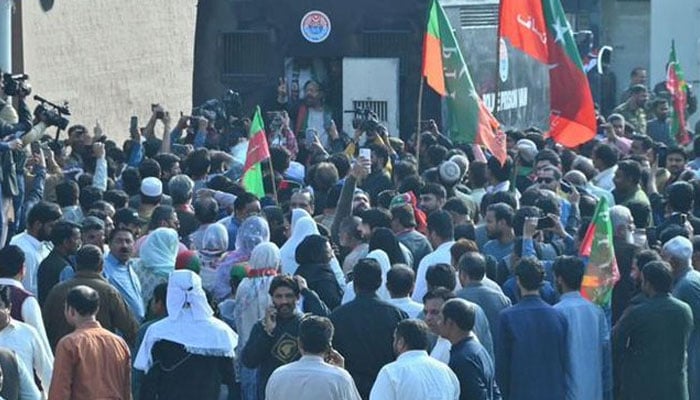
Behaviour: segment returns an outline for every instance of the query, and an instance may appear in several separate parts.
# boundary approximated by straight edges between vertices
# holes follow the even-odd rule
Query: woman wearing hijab
[[[141,386],[140,399],[156,399],[183,400],[188,399],[215,400],[219,398],[220,387],[223,383],[231,386],[234,375],[234,350],[238,337],[224,322],[213,317],[213,312],[207,301],[200,277],[190,270],[179,270],[171,273],[168,283],[166,302],[168,316],[150,326],[146,332],[135,359],[133,367],[146,373]]]
[[[202,249],[197,251],[200,258],[202,268],[200,274],[205,291],[212,292],[216,284],[217,278],[217,270],[226,256],[229,242],[227,229],[224,225],[217,223],[213,223],[207,227],[202,238]]]
[[[178,251],[179,243],[177,231],[171,228],[158,228],[149,234],[141,248],[140,253],[140,267],[135,269],[141,283],[142,293],[142,297],[146,303],[152,298],[153,289],[159,284],[168,281],[168,277],[175,268]]]
[[[280,250],[281,256],[281,273],[285,274],[294,275],[295,272],[299,265],[296,259],[296,250],[298,246],[304,238],[310,235],[319,235],[318,227],[316,223],[307,212],[301,209],[295,209],[292,211],[291,232],[290,236]],[[330,266],[342,291],[345,289],[345,277],[337,259],[334,255],[330,262]]]
[[[409,260],[406,256],[401,247],[399,242],[393,232],[389,229],[380,227],[373,230],[372,234],[370,235],[369,246],[369,251],[379,249],[384,251],[389,258],[391,265],[398,264],[409,264]]]
[[[231,294],[230,279],[230,271],[234,265],[248,262],[254,248],[260,243],[269,242],[270,234],[267,222],[264,218],[257,216],[251,216],[244,220],[238,229],[236,239],[235,250],[229,253],[222,261],[216,271],[217,275],[213,295],[217,301],[221,301],[226,298]]]
[[[265,316],[265,311],[272,303],[268,293],[271,280],[278,274],[280,259],[280,251],[274,243],[264,242],[256,246],[253,250],[248,261],[249,267],[248,277],[243,279],[238,287],[235,300],[236,304],[233,314],[239,337],[238,346],[236,351],[239,356],[247,341],[253,326]],[[249,369],[237,363],[237,376],[240,380],[243,399],[257,399],[257,380],[256,369]]]
[[[332,310],[340,305],[343,293],[330,266],[330,263],[333,257],[333,252],[329,240],[320,235],[315,234],[305,237],[296,249],[295,256],[299,266],[294,273],[304,278],[307,282],[308,288],[315,291],[328,308]]]
[[[386,287],[386,275],[391,268],[391,264],[388,256],[383,250],[377,249],[369,253],[366,258],[372,258],[378,262],[382,271],[382,283],[380,287],[377,291],[377,295],[383,300],[387,300],[391,298],[387,288]],[[345,304],[355,299],[355,293],[353,285],[351,281],[347,286],[347,287],[342,299],[342,304]]]

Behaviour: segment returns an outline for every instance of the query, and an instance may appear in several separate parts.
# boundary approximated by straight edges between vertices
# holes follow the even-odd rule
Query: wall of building
[[[106,133],[120,141],[128,137],[130,115],[138,115],[142,126],[150,117],[150,103],[163,103],[176,120],[181,110],[187,113],[191,108],[196,0],[101,0],[35,1],[21,2],[23,61],[24,71],[30,75],[34,93],[52,100],[69,101],[72,112],[71,123],[82,123],[92,127],[98,119]],[[53,4],[48,12],[42,9],[39,3]]]
[[[601,45],[611,45],[613,49],[612,68],[617,77],[617,91],[618,99],[620,94],[629,84],[630,71],[637,66],[649,68],[650,62],[650,2],[607,0],[602,3],[603,24]],[[650,82],[651,86],[656,82]]]

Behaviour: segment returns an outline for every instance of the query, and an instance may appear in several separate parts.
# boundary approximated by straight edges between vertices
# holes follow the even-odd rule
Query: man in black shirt
[[[381,368],[395,359],[393,348],[393,333],[399,322],[409,317],[405,312],[380,299],[376,293],[382,282],[382,273],[380,265],[375,259],[364,258],[359,260],[353,269],[354,285],[356,296],[354,300],[336,309],[330,316],[336,331],[333,341],[333,347],[345,357],[345,367],[353,378],[360,394],[363,399],[368,399],[372,387]]]
[[[297,360],[301,357],[297,342],[299,331],[299,325],[304,315],[296,310],[300,295],[304,295],[304,308],[313,314],[321,316],[327,316],[329,312],[316,293],[308,289],[304,280],[297,277],[293,278],[288,275],[281,275],[275,277],[270,284],[269,292],[273,305],[267,309],[264,319],[255,324],[246,343],[242,353],[242,362],[245,367],[253,369],[259,367],[259,378],[257,390],[259,399],[264,398],[265,389],[268,380],[273,371],[278,367]]]

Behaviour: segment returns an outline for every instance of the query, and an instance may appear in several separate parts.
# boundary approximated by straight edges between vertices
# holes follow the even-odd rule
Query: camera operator
[[[5,88],[5,78],[0,81],[0,110],[3,110],[0,114],[0,137],[4,142],[8,136],[20,132],[28,132],[32,127],[32,114],[25,100],[26,97],[29,93],[25,91],[19,91],[16,96],[19,101],[19,109],[17,114],[12,106],[3,99],[6,95]]]

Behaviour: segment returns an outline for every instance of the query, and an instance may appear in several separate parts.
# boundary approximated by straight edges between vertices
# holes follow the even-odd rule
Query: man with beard
[[[686,170],[686,164],[688,160],[688,157],[683,148],[679,147],[671,147],[667,149],[666,162],[666,168],[672,176],[666,182],[666,187],[677,181],[682,173]],[[663,188],[659,188],[660,191]]]
[[[302,100],[294,104],[290,104],[287,89],[287,83],[285,79],[281,79],[278,88],[278,94],[277,103],[287,108],[287,114],[294,117],[293,126],[296,134],[310,130],[314,130],[324,148],[332,148],[333,144],[339,139],[339,134],[333,118],[331,109],[325,105],[325,91],[321,83],[312,79],[308,80],[303,86],[304,96]],[[342,149],[342,143],[339,148]]]
[[[616,107],[613,112],[622,115],[625,119],[625,121],[633,127],[635,131],[641,134],[646,134],[647,130],[647,121],[645,109],[645,106],[649,96],[647,88],[644,85],[638,84],[630,87],[630,98],[625,102]]]
[[[82,245],[81,232],[80,228],[76,224],[66,221],[59,221],[54,225],[51,235],[51,241],[54,247],[47,257],[43,260],[39,266],[37,274],[38,300],[42,305],[48,293],[60,280],[60,276],[66,268],[73,270],[74,266],[74,256]]]
[[[266,310],[264,318],[253,326],[248,340],[242,352],[242,362],[245,367],[258,370],[258,398],[264,398],[266,384],[273,371],[279,367],[297,360],[301,357],[298,346],[299,326],[304,316],[298,311],[297,304],[302,293],[304,297],[304,308],[319,316],[327,316],[328,310],[321,302],[317,295],[306,287],[306,282],[300,277],[293,278],[288,275],[279,275],[274,278],[270,284],[269,293],[273,304]]]
[[[454,372],[444,364],[434,359],[428,355],[427,350],[429,343],[427,325],[422,321],[414,319],[400,321],[395,330],[393,345],[394,352],[397,356],[397,360],[384,366],[380,371],[370,393],[370,399],[385,400],[399,399],[406,400],[416,399],[455,400],[459,399],[459,382]]]
[[[37,293],[38,288],[37,279],[37,273],[39,268],[39,264],[49,255],[50,251],[45,241],[50,240],[51,231],[54,225],[62,216],[61,210],[57,204],[44,201],[40,201],[29,212],[27,219],[27,227],[25,231],[12,237],[10,244],[15,245],[24,251],[26,257],[25,262],[25,275],[22,282],[26,289],[33,293]]]
[[[446,201],[447,196],[445,188],[441,185],[434,182],[429,182],[421,190],[420,195],[420,199],[418,207],[428,215],[436,211],[441,210]]]
[[[634,293],[634,283],[630,276],[631,267],[635,254],[639,251],[638,247],[634,245],[634,235],[635,226],[631,213],[627,207],[620,205],[616,205],[610,208],[610,215],[613,231],[613,246],[616,260],[620,274],[620,278],[613,288],[612,299],[612,325],[616,322],[627,307]]]
[[[371,171],[360,187],[369,194],[370,199],[376,203],[378,195],[382,191],[393,188],[393,184],[390,173],[386,171],[386,167],[389,160],[389,153],[386,147],[380,144],[373,144],[370,146],[371,152]]]
[[[490,240],[484,244],[482,250],[485,256],[489,256],[494,258],[498,262],[504,258],[509,257],[513,252],[515,241],[515,237],[513,227],[514,212],[511,206],[504,203],[499,203],[488,206],[486,214],[486,225],[487,235]]]
[[[142,290],[139,278],[134,269],[134,261],[131,257],[134,249],[134,240],[133,235],[128,229],[117,229],[112,232],[109,242],[110,250],[109,254],[105,257],[104,268],[104,274],[108,282],[118,290],[125,300],[130,309],[139,321],[143,320],[145,316],[144,300],[142,297]]]
[[[662,142],[667,146],[671,146],[675,144],[675,139],[671,136],[670,129],[670,122],[668,117],[670,113],[669,104],[667,100],[663,98],[658,98],[653,101],[652,107],[655,117],[655,118],[647,122],[647,130],[648,136],[656,142]]]

